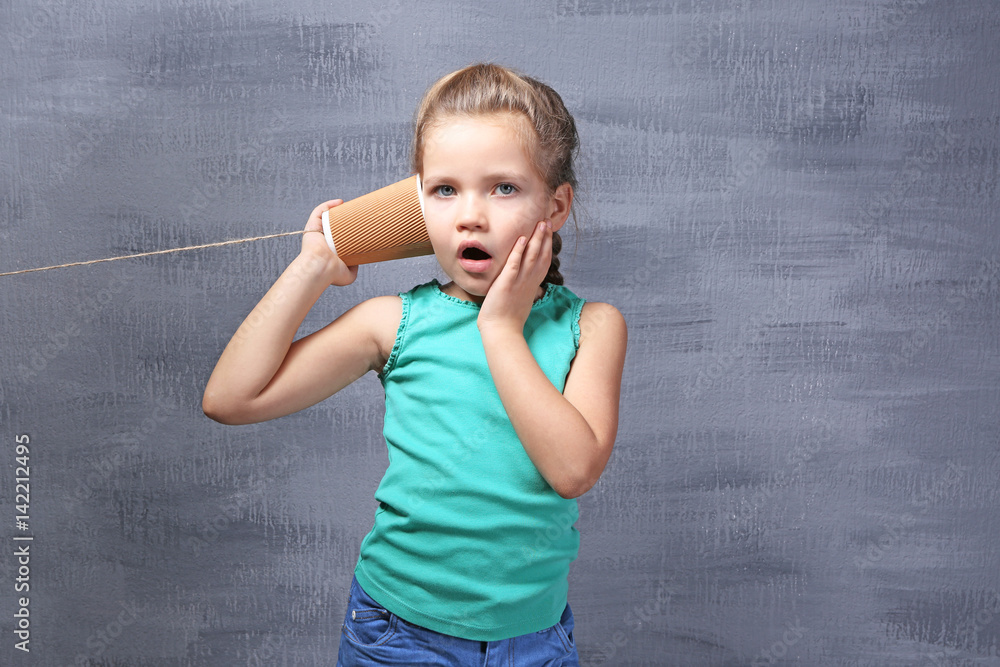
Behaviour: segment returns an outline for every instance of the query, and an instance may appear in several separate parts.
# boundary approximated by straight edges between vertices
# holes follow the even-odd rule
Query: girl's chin
[[[482,303],[492,283],[492,280],[486,285],[484,281],[472,281],[465,279],[460,282],[452,278],[451,282],[442,290],[451,295],[461,299],[478,303]]]

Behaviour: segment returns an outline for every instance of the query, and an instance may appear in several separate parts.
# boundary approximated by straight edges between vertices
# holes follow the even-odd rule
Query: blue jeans
[[[355,578],[352,582],[339,648],[337,667],[363,667],[383,665],[465,667],[580,667],[573,635],[574,620],[568,604],[559,622],[545,630],[496,641],[474,641],[443,634],[406,622],[379,605],[364,592]]]

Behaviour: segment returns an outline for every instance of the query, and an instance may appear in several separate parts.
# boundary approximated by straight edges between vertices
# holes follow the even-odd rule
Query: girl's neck
[[[450,296],[463,300],[472,302],[481,305],[486,297],[484,296],[474,295],[467,292],[460,287],[453,281],[451,281],[439,287],[442,292]],[[532,302],[536,302],[543,297],[546,291],[545,287],[539,286]]]

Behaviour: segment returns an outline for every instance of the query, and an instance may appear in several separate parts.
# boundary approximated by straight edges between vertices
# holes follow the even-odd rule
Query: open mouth
[[[472,244],[470,243],[461,249],[458,258],[459,265],[467,272],[475,274],[483,274],[490,270],[492,263],[492,256],[478,244]]]
[[[462,258],[475,261],[480,260],[486,260],[491,258],[491,256],[480,248],[472,247],[466,247],[461,254]]]

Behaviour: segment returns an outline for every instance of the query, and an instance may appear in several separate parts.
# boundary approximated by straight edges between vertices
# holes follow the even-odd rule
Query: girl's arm
[[[597,482],[609,459],[617,431],[620,390],[627,340],[626,325],[621,313],[611,305],[592,302],[585,304],[580,317],[581,339],[561,394],[547,378],[532,355],[522,332],[535,294],[550,265],[552,230],[543,223],[538,226],[529,241],[521,240],[515,246],[502,273],[490,288],[479,315],[478,323],[491,373],[505,409],[526,452],[542,475],[562,497],[573,498],[582,495]]]
[[[243,424],[263,421],[293,413],[323,400],[371,370],[384,366],[384,333],[391,325],[394,312],[402,312],[398,297],[380,297],[359,304],[322,329],[293,343],[294,336],[309,310],[329,284],[348,285],[357,277],[357,267],[348,267],[328,249],[321,231],[321,213],[341,202],[334,200],[320,205],[312,213],[303,236],[302,250],[240,326],[222,354],[207,384],[203,399],[203,411],[211,418],[224,424]]]

